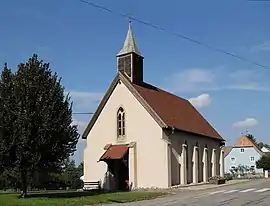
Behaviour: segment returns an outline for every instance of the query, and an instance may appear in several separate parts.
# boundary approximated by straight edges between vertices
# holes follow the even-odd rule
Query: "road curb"
[[[170,191],[172,193],[174,193],[174,191],[181,190],[186,191],[184,190],[189,191],[199,191],[203,190],[212,189],[224,187],[228,186],[233,185],[249,182],[253,180],[254,179],[248,179],[246,180],[242,180],[236,181],[232,183],[223,184],[219,185],[214,185],[211,187],[195,188],[197,187],[207,185],[211,185],[208,183],[209,184],[199,185],[195,185],[183,187],[176,188]],[[193,188],[195,189],[192,189]]]
[[[240,180],[233,183],[225,184],[227,183],[220,185],[216,186],[218,187],[223,187],[232,185],[236,185],[237,184],[249,182],[253,180],[254,179],[246,179],[248,180],[244,180],[240,181]],[[217,187],[212,187],[215,188]]]

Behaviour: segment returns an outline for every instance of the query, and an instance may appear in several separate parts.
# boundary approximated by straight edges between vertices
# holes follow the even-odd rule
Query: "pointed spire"
[[[131,19],[129,22],[129,27],[126,37],[124,44],[122,48],[118,54],[116,55],[118,56],[129,53],[133,52],[139,55],[140,57],[141,55],[141,54],[137,47],[135,39],[132,31],[131,24]]]

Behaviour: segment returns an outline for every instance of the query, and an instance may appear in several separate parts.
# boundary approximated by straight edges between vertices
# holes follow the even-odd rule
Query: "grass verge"
[[[166,193],[158,192],[122,192],[102,194],[91,194],[86,192],[83,196],[82,193],[76,192],[70,192],[65,193],[59,193],[61,195],[57,195],[58,193],[46,193],[35,195],[31,195],[24,199],[19,198],[18,194],[0,194],[0,205],[3,206],[74,206],[91,205],[105,203],[103,204],[129,202],[141,200],[152,199],[161,196],[166,195]]]

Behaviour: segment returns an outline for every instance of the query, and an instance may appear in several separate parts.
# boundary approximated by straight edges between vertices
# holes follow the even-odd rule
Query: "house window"
[[[250,161],[253,162],[255,161],[255,158],[254,157],[250,157]]]
[[[240,150],[241,153],[244,153],[244,149],[242,147]]]
[[[235,157],[231,157],[231,162],[235,162]]]
[[[125,121],[125,113],[123,108],[121,107],[120,107],[117,113],[117,132],[118,138],[124,137],[126,132],[125,129],[126,126]]]

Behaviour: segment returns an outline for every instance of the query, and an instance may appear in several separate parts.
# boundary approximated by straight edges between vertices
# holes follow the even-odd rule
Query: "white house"
[[[252,169],[256,172],[254,173],[258,173],[262,174],[264,170],[256,168],[256,161],[260,159],[263,154],[263,153],[257,144],[249,139],[249,138],[245,136],[241,136],[234,145],[235,146],[229,147],[229,146],[224,148],[225,154],[225,171],[226,173],[230,173],[231,169],[233,169],[239,166],[240,165],[246,166],[250,169]]]

